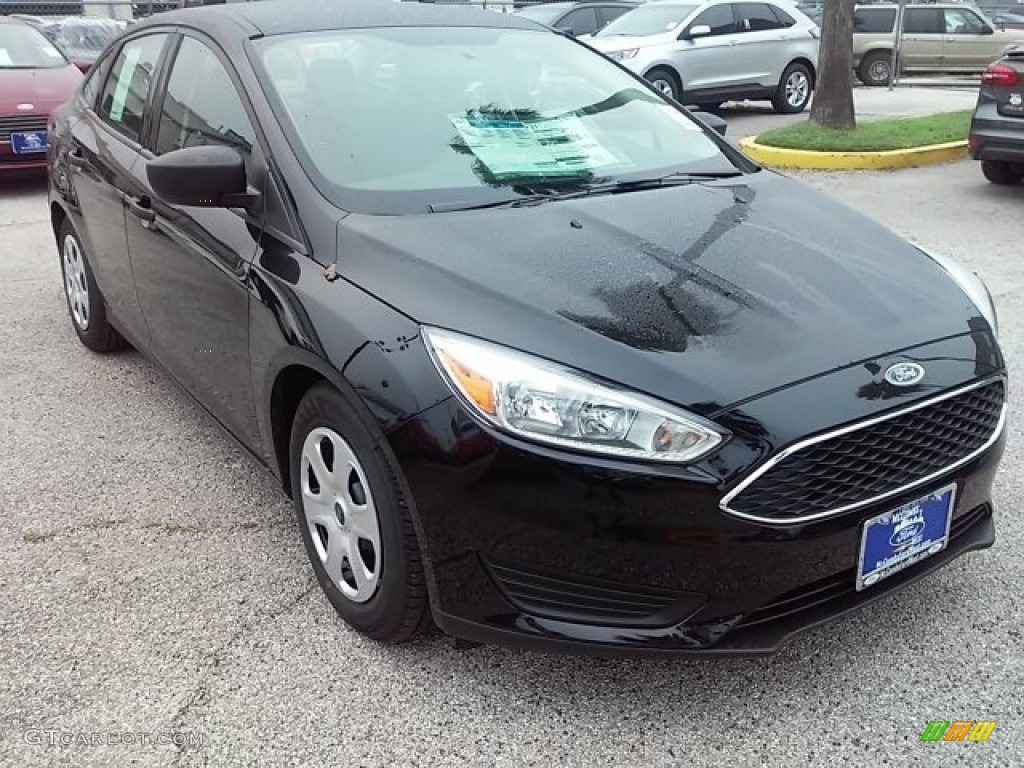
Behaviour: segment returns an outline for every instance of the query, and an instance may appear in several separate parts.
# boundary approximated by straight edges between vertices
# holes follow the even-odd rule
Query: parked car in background
[[[38,30],[21,21],[0,16],[0,172],[45,167],[48,144],[48,124],[51,113],[71,97],[81,81],[82,74],[53,43]]]
[[[989,181],[996,184],[1015,184],[1024,180],[1024,47],[1007,53],[1003,58],[989,66],[984,72],[978,99],[972,120],[969,141],[971,157],[981,162],[982,172]]]
[[[726,0],[687,3],[674,0],[656,1],[638,6],[598,32],[588,44],[649,80],[656,88],[678,101],[712,110],[725,101],[739,99],[770,100],[777,112],[792,113],[803,111],[810,100],[816,77],[819,32],[816,25],[792,5],[786,7],[770,2],[737,3]]]
[[[585,0],[581,2],[561,2],[539,3],[521,8],[515,13],[531,20],[545,25],[560,32],[576,37],[592,35],[620,16],[636,7],[639,3],[628,0]]]
[[[1019,13],[1014,13],[1003,11],[998,11],[991,15],[990,17],[997,28],[1003,30],[1012,29],[1016,30],[1020,29],[1024,29],[1024,9]]]
[[[93,17],[69,16],[70,17],[49,18],[31,17],[27,21],[36,27],[63,51],[70,60],[83,72],[87,72],[108,44],[128,26],[126,22],[107,18]]]
[[[979,73],[1008,50],[1024,41],[1024,30],[999,29],[974,7],[963,3],[935,3],[931,4],[911,4],[906,7],[900,53],[899,71],[909,73]],[[859,81],[870,86],[886,86],[890,79],[894,30],[898,6],[890,4],[856,6],[854,16],[854,67]]]

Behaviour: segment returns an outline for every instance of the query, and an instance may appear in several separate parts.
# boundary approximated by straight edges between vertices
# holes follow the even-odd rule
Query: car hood
[[[338,273],[421,323],[456,330],[549,358],[706,414],[769,391],[888,353],[985,326],[972,302],[930,257],[878,224],[793,181],[764,171],[726,181],[546,203],[537,206],[389,217],[353,214],[340,221]]]
[[[0,68],[0,115],[37,114],[48,114],[71,98],[82,79],[82,74],[74,65],[69,65],[57,68],[33,69],[8,69]],[[20,104],[31,104],[35,106],[30,110],[18,110]]]
[[[605,36],[598,35],[589,39],[586,45],[603,52],[610,52],[640,48],[652,46],[675,40],[675,32],[643,36]]]

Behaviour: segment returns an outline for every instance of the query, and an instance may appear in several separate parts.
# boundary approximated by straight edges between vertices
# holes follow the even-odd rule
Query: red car
[[[50,114],[70,98],[82,80],[82,73],[41,32],[22,22],[0,17],[0,171],[46,167],[47,130]]]

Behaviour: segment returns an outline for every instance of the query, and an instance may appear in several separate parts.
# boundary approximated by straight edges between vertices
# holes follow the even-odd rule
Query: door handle
[[[156,214],[152,207],[148,197],[143,197],[138,199],[127,196],[125,197],[128,207],[130,213],[140,219],[145,223],[154,222],[156,218]]]

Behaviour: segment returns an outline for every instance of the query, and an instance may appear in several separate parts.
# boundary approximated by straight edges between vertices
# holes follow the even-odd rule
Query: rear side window
[[[694,19],[690,27],[706,25],[710,27],[712,36],[731,34],[737,32],[737,26],[734,18],[732,5],[723,4],[710,7]]]
[[[121,49],[106,80],[100,101],[98,113],[102,119],[124,135],[136,141],[141,139],[145,106],[155,78],[157,65],[168,34],[153,34],[128,41]]]
[[[778,7],[771,4],[769,7],[778,19],[783,27],[788,28],[796,25],[796,21],[794,18]]]
[[[904,32],[908,34],[943,34],[945,29],[944,15],[942,9],[920,8],[912,8],[907,10],[907,14],[904,26]]]
[[[774,30],[783,28],[783,25],[767,5],[759,3],[744,3],[737,6],[739,11],[740,21],[740,30],[752,32]]]
[[[601,28],[625,13],[626,11],[631,10],[629,7],[621,6],[603,6],[598,9]]]
[[[853,27],[855,33],[872,34],[892,33],[894,28],[896,13],[896,9],[859,9],[855,11]]]
[[[98,99],[100,91],[104,84],[109,71],[113,56],[108,54],[95,64],[91,68],[82,87],[81,96],[86,106],[90,109],[95,109]]]

